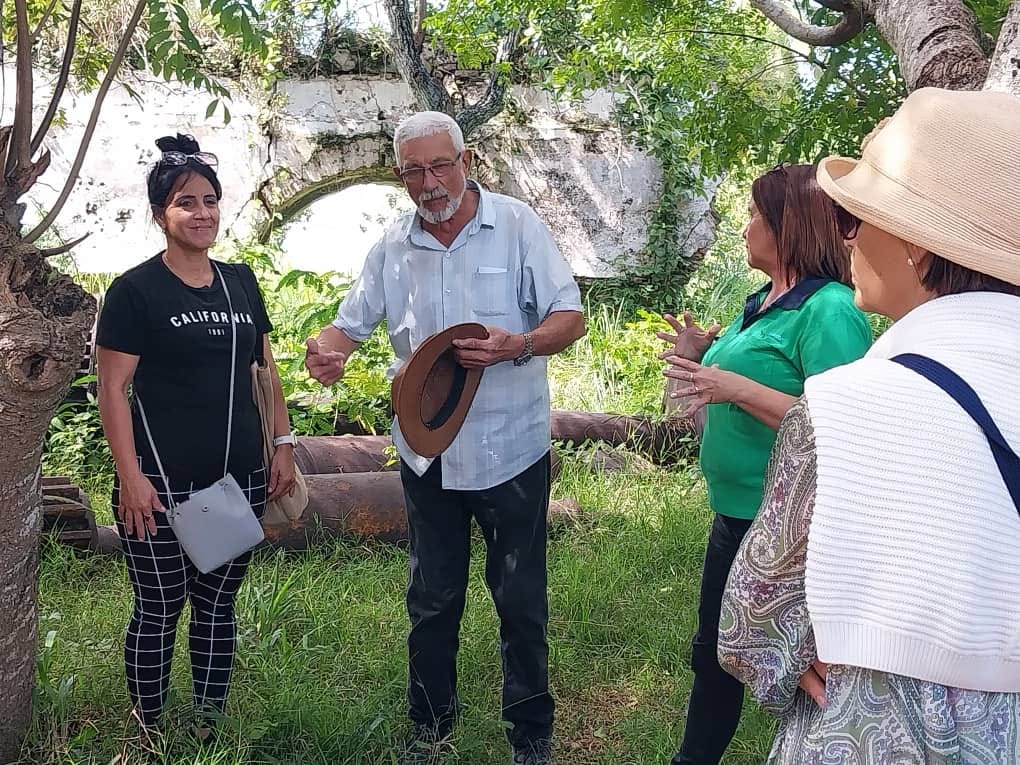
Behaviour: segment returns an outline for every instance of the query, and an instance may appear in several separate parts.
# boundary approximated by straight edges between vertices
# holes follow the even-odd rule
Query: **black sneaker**
[[[400,761],[401,765],[439,765],[442,754],[450,749],[450,738],[449,733],[443,733],[434,725],[414,724],[412,731],[405,744]]]
[[[553,761],[552,754],[552,743],[550,739],[539,739],[522,744],[516,744],[512,746],[512,765],[552,765]]]

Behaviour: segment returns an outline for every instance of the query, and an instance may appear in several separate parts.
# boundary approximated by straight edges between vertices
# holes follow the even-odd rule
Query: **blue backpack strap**
[[[973,388],[957,374],[947,367],[931,358],[918,354],[906,353],[889,359],[921,375],[944,390],[969,414],[984,432],[989,442],[993,456],[1015,506],[1020,514],[1020,459],[1006,441]]]

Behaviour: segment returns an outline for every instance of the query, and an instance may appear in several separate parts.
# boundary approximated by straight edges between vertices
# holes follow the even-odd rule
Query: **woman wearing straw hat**
[[[719,639],[719,661],[781,719],[770,763],[1020,763],[1020,458],[1020,402],[1015,389],[1020,373],[1020,100],[1008,94],[921,89],[913,93],[895,114],[866,141],[861,161],[832,157],[819,165],[818,181],[837,204],[844,235],[851,246],[856,303],[896,321],[862,360],[812,378],[782,425],[767,476],[765,499],[733,565],[724,598]]]

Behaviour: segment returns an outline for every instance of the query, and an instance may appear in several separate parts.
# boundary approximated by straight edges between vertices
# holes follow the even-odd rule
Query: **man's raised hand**
[[[312,377],[325,386],[331,386],[341,379],[344,373],[346,358],[344,353],[327,349],[321,347],[317,338],[309,337],[306,341],[305,365]]]

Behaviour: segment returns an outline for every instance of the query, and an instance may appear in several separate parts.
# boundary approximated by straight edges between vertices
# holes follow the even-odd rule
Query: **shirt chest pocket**
[[[499,316],[507,314],[508,310],[511,275],[506,268],[496,267],[479,266],[471,276],[471,306],[474,313],[480,316]]]

